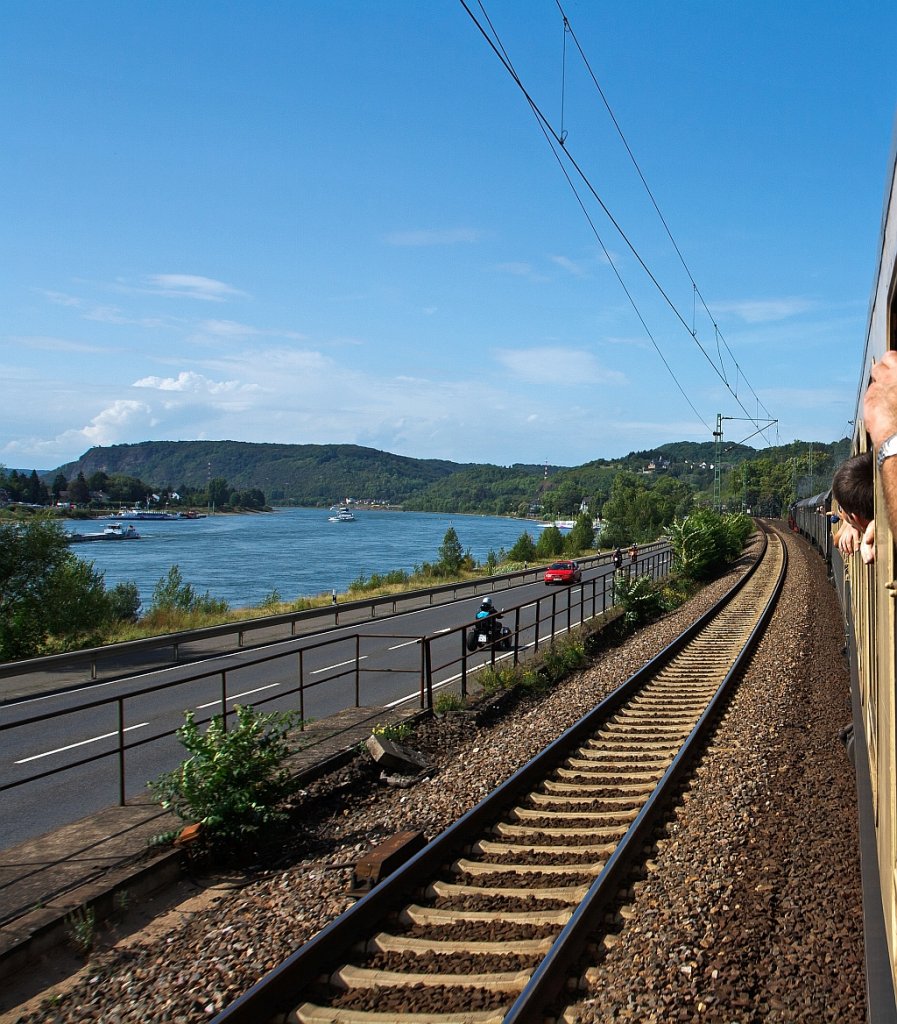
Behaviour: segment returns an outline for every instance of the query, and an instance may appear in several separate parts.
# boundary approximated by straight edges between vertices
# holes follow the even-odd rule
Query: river
[[[387,511],[356,511],[356,521],[331,523],[326,509],[282,508],[268,514],[217,515],[195,520],[135,521],[140,540],[106,541],[72,547],[72,551],[104,573],[107,588],[124,581],[136,582],[146,609],[156,584],[176,564],[184,580],[198,591],[226,601],[232,607],[257,606],[276,589],[282,600],[346,590],[353,580],[397,569],[410,570],[424,562],[435,562],[447,528],[454,527],[461,544],[478,561],[485,561],[489,550],[510,549],[524,530],[537,539],[539,532],[531,522],[498,517]],[[104,524],[100,521],[73,527],[83,533],[99,531]]]

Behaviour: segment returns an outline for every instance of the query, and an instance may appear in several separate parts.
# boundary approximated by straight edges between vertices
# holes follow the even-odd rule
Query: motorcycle
[[[471,653],[492,646],[502,650],[510,650],[512,646],[511,630],[499,623],[500,615],[483,617],[475,623],[474,627],[467,632],[466,641],[467,650]]]

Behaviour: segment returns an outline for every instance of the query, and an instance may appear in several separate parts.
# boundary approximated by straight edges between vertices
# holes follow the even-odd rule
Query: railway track
[[[562,1019],[565,994],[589,966],[612,924],[620,895],[650,848],[651,836],[735,678],[771,614],[785,571],[785,550],[779,538],[771,533],[757,563],[712,610],[544,751],[222,1013],[212,1024],[257,1024],[271,1019],[301,1024],[384,1024],[388,1021],[421,1024],[491,1024]]]

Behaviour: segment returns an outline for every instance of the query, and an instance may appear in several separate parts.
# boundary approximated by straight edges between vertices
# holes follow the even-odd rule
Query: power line
[[[560,157],[552,139],[563,147],[563,141],[555,134],[517,75],[496,31],[483,7],[482,0],[477,2],[496,40],[491,39],[472,13],[464,0],[460,0],[462,5],[522,92],[535,116],[538,124],[582,212],[618,281],[654,348],[677,388],[696,416],[710,432],[711,427],[697,409],[669,364],[640,310],[634,297],[625,283],[582,198]]]
[[[697,411],[674,374],[648,327],[587,211],[584,203],[560,158],[559,151],[563,153],[589,192],[599,205],[659,293],[695,343],[709,364],[740,407],[750,419],[755,420],[740,398],[727,379],[721,355],[720,362],[722,369],[718,367],[701,343],[694,328],[690,328],[684,317],[611,212],[566,145],[566,132],[561,136],[554,129],[517,74],[496,30],[492,24],[481,0],[478,5],[492,34],[488,33],[464,0],[459,0],[462,6],[519,89],[528,103],[609,263],[653,344],[677,386],[694,412],[709,431],[710,427]],[[717,336],[717,348],[721,335],[667,226],[667,232],[692,282],[694,293],[699,296],[713,323]],[[745,377],[723,337],[723,342],[732,357],[738,372]],[[652,202],[666,228],[666,223],[652,195]],[[760,405],[759,398],[744,377],[747,385]],[[565,35],[570,24],[560,9],[565,23]],[[634,163],[635,159],[624,138],[625,144]],[[571,36],[582,53],[571,27]],[[640,175],[650,195],[647,183],[639,170]]]
[[[649,185],[604,92],[599,83],[559,0],[554,0],[563,20],[565,35],[569,33],[616,130],[674,249],[693,287],[693,294],[700,298],[702,305],[713,325],[716,338],[721,371],[725,376],[725,371],[722,355],[719,351],[720,338],[732,360],[758,404],[770,418],[770,413],[752,387],[722,334],[716,321],[704,298]]]

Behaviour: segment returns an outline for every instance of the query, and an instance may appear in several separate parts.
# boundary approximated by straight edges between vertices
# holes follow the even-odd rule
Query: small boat
[[[337,514],[328,518],[328,521],[333,522],[344,522],[355,521],[355,517],[348,507],[340,507],[337,512]]]
[[[134,526],[130,524],[123,526],[119,523],[113,523],[106,526],[101,533],[81,534],[76,532],[69,535],[67,539],[69,543],[75,543],[116,540],[140,539],[140,535]]]
[[[116,520],[152,520],[156,521],[177,519],[178,515],[175,513],[160,511],[150,511],[134,508],[123,510],[117,513],[111,514],[108,518]]]

